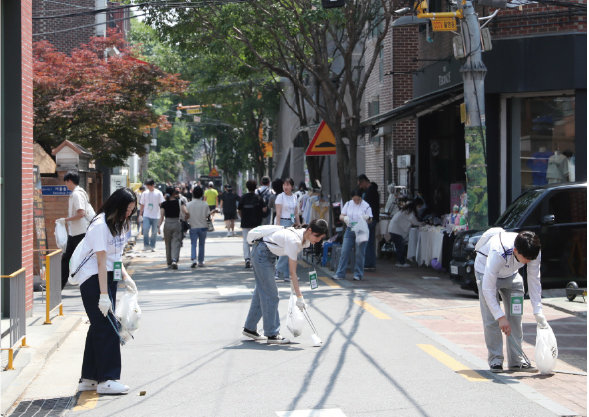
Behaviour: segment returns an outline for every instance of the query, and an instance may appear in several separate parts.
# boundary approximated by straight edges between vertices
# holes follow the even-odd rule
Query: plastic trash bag
[[[138,329],[141,316],[141,310],[138,304],[138,294],[130,291],[124,291],[122,295],[118,301],[116,306],[115,315],[121,325],[120,331],[119,331],[121,338],[127,341],[133,337],[132,334]]]
[[[536,365],[541,374],[548,374],[552,373],[556,365],[558,354],[558,350],[556,338],[552,329],[549,325],[547,328],[543,328],[537,327],[537,333],[535,351],[535,357]]]
[[[356,242],[357,244],[362,243],[368,241],[369,237],[369,231],[367,222],[362,218],[360,218],[360,219],[354,226],[352,230],[355,232],[356,236]]]
[[[65,221],[59,220],[55,222],[55,237],[58,248],[65,252],[67,245],[68,234],[66,228]]]
[[[303,328],[305,322],[305,318],[302,312],[296,305],[297,298],[295,294],[291,293],[289,304],[287,320],[287,326],[288,330],[292,333],[294,337],[298,337],[302,334]]]

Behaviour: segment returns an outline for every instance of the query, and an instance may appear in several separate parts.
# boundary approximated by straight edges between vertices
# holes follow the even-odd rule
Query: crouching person
[[[275,231],[254,242],[251,257],[255,278],[255,287],[248,315],[246,319],[242,334],[255,340],[266,340],[268,344],[289,344],[289,340],[280,335],[280,322],[278,310],[279,297],[277,285],[274,276],[276,257],[287,256],[292,287],[297,297],[297,307],[304,310],[305,304],[299,285],[297,274],[297,257],[300,252],[311,244],[319,243],[326,235],[328,230],[327,222],[322,219],[315,219],[310,224],[297,227],[289,227]],[[263,319],[264,337],[257,332],[257,327],[259,320]]]

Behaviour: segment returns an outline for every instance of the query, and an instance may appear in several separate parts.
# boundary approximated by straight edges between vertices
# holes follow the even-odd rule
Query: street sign
[[[453,17],[445,17],[443,18],[433,18],[431,19],[433,31],[457,31],[456,19]]]
[[[313,156],[330,155],[336,154],[336,144],[335,137],[332,131],[326,123],[322,121],[306,151],[305,155],[309,156]]]
[[[69,196],[71,193],[67,187],[68,186],[62,185],[43,185],[42,188],[42,195],[47,196]]]
[[[198,107],[192,108],[187,108],[186,111],[187,114],[202,114],[202,109],[199,105]]]
[[[219,174],[216,168],[212,168],[209,174],[209,177],[215,177],[219,176]]]

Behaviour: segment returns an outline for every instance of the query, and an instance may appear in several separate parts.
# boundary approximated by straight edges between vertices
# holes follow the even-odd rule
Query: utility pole
[[[487,70],[482,60],[481,53],[481,45],[480,26],[471,1],[464,1],[463,6],[463,13],[464,17],[461,21],[461,25],[465,49],[466,61],[461,70],[464,86],[464,97],[467,117],[465,125],[466,186],[467,190],[468,223],[470,229],[485,229],[488,225],[488,204],[487,181],[486,147],[485,108],[485,97],[484,80]]]

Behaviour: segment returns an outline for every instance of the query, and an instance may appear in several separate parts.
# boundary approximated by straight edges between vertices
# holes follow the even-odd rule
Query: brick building
[[[488,25],[493,41],[493,49],[483,53],[482,59],[487,68],[485,87],[489,220],[494,221],[510,202],[528,187],[545,183],[546,162],[550,156],[567,151],[571,173],[560,181],[586,180],[586,2],[580,1],[565,7],[530,3],[517,8],[502,9]],[[388,84],[381,84],[381,91],[373,90],[367,94],[364,125],[383,137],[381,146],[369,146],[370,142],[378,142],[372,137],[366,136],[365,159],[367,172],[383,157],[385,174],[374,171],[372,176],[382,190],[389,180],[399,181],[396,155],[409,154],[413,157],[409,187],[422,193],[436,215],[450,212],[450,185],[465,183],[464,167],[465,159],[464,127],[460,119],[460,105],[463,101],[462,77],[460,71],[463,60],[454,58],[452,44],[454,34],[449,32],[432,32],[429,22],[413,26],[393,27],[390,53],[383,51],[384,60],[392,55],[392,92]],[[447,3],[430,2],[430,12],[451,10]],[[380,96],[380,107],[377,115],[371,110],[370,97]],[[494,9],[477,7],[478,16],[489,16]],[[393,107],[388,107],[384,98],[393,95]]]

